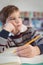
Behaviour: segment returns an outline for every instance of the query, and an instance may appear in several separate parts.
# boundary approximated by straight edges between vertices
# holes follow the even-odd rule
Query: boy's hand
[[[30,46],[32,45],[26,46],[25,45],[17,48],[17,52],[18,56],[30,58],[31,57],[33,57],[40,54],[40,50],[39,50],[38,46]]]
[[[9,32],[11,32],[14,28],[14,26],[10,23],[6,23],[3,28],[4,29]]]
[[[6,20],[6,22],[3,28],[3,29],[8,30],[6,31],[10,32],[14,29],[14,25],[10,22],[14,22],[14,21],[9,19],[8,17]]]
[[[4,29],[9,32],[12,32],[14,34],[18,33],[18,30],[14,23],[14,20],[10,20],[8,19],[7,18],[6,23],[3,28]]]

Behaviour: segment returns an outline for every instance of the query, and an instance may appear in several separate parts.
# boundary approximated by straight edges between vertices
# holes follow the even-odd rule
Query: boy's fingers
[[[23,57],[32,57],[36,54],[33,53],[35,52],[31,50],[35,50],[31,48],[35,48],[29,45],[29,47],[25,48],[22,50],[17,52],[17,55]]]
[[[26,53],[26,50],[24,49],[20,50],[16,53],[21,53],[19,54],[23,53]]]
[[[22,54],[30,53],[30,51],[29,47],[26,47],[26,48],[19,50],[17,50],[17,53]]]
[[[25,54],[21,53],[22,54],[18,54],[18,56],[23,57],[28,57],[30,55],[26,53]]]
[[[30,55],[31,50],[30,52],[29,48],[27,48],[23,50],[17,52],[17,55],[21,57],[30,57],[31,53]]]
[[[28,47],[29,46],[24,46],[26,45],[18,47],[17,46],[17,51],[23,50],[24,49]]]
[[[33,46],[29,46],[31,45],[24,47],[25,46],[19,47],[17,49],[17,53],[22,54],[30,53],[33,49]]]
[[[27,54],[27,51],[24,50],[26,49],[19,51],[18,50],[17,55],[19,55],[24,56],[22,55]],[[24,53],[24,51],[25,51],[25,52]]]

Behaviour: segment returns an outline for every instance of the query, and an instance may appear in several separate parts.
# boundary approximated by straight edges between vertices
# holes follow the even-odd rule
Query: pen
[[[32,42],[36,41],[39,37],[40,39],[40,35],[37,36],[25,44],[24,46],[26,46],[30,44],[32,44]],[[16,53],[17,51],[15,49],[13,53]],[[19,51],[21,51],[20,49]]]

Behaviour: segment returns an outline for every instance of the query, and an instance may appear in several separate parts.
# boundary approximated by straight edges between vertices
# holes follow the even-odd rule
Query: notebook
[[[0,54],[0,65],[43,65],[43,54],[38,56],[32,57],[34,58],[29,58],[21,57],[17,56],[16,52],[14,55],[13,51],[17,49],[15,48],[9,48],[11,49],[7,49],[5,52],[1,53]]]

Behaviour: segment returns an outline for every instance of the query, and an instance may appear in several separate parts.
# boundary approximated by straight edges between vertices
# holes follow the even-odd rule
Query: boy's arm
[[[9,33],[9,32],[3,29],[0,33],[0,53],[4,51],[8,46],[7,40]]]

